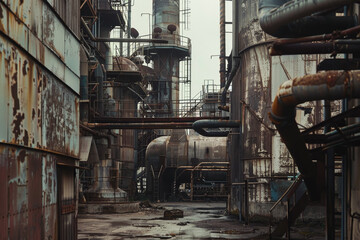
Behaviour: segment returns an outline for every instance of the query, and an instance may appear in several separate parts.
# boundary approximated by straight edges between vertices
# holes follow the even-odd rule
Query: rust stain
[[[43,88],[46,89],[48,79],[47,79],[46,75],[43,75]]]
[[[34,108],[32,108],[32,120],[34,120],[36,116],[36,112]]]
[[[29,142],[29,138],[28,131],[26,130],[24,131],[24,135],[23,139],[24,145],[26,145],[27,146]]]
[[[24,77],[27,73],[29,69],[27,67],[28,61],[26,60],[24,60],[23,65],[22,72],[23,70],[23,72]]]
[[[42,87],[42,73],[39,67],[37,65],[37,80],[38,78],[37,89],[38,93],[41,93]]]
[[[44,64],[45,55],[44,46],[45,45],[40,44],[39,48],[39,52],[40,56],[39,55],[40,59],[40,62]]]
[[[16,115],[17,110],[20,108],[20,104],[18,96],[18,92],[17,77],[17,72],[15,72],[12,77],[11,89],[11,93],[14,100],[13,113],[13,115]],[[17,64],[15,64],[16,69],[17,68]]]
[[[0,23],[0,30],[3,32],[5,32],[5,29],[3,24],[1,20]],[[4,17],[3,12],[3,10],[0,4],[0,18],[3,19]]]
[[[330,73],[327,77],[326,79],[326,83],[328,87],[334,87],[336,85],[336,81],[337,81],[339,77],[338,74],[334,73]]]
[[[26,151],[23,149],[21,150],[20,150],[17,158],[18,162],[22,162],[22,164],[25,160],[26,155]]]
[[[13,132],[15,136],[15,141],[16,141],[21,133],[21,131],[20,127],[21,123],[25,118],[25,117],[24,113],[20,114],[22,113],[17,113],[17,115],[15,117],[14,121],[12,123],[13,129],[12,133]]]

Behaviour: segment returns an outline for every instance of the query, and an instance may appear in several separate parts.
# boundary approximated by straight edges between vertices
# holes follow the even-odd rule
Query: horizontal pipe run
[[[98,38],[94,37],[90,29],[83,18],[81,18],[81,23],[83,26],[87,34],[93,42],[144,42],[161,43],[165,44],[169,42],[167,40],[157,39],[140,39],[122,38]]]
[[[193,122],[170,122],[166,123],[89,123],[86,125],[90,128],[99,129],[191,129],[192,127]]]
[[[216,131],[210,132],[203,129],[206,128],[240,128],[240,120],[200,120],[193,123],[192,128],[201,135],[211,137],[226,137],[229,133],[229,131]]]
[[[277,39],[273,41],[273,45],[278,45],[296,43],[313,42],[318,41],[322,41],[338,39],[345,37],[349,37],[357,35],[360,31],[360,25],[341,31],[336,31],[332,33],[328,34],[324,34],[312,36],[296,38],[289,38]]]
[[[273,45],[270,49],[270,55],[273,56],[285,55],[308,54],[326,54],[349,53],[360,53],[359,41],[348,41],[345,43],[335,41],[335,42],[311,43],[295,43],[291,44]]]
[[[331,144],[337,141],[342,140],[346,142],[350,136],[351,136],[360,132],[360,125],[358,122],[357,124],[353,124],[333,131],[326,134],[315,134],[304,135],[302,131],[302,133],[305,137],[305,139],[306,143],[319,144]]]
[[[355,17],[350,17],[346,16],[342,17],[330,16],[312,15],[312,14],[329,10],[333,10],[342,6],[359,2],[359,0],[308,0],[304,1],[274,0],[260,0],[259,5],[260,27],[267,33],[273,36],[280,37],[297,37],[314,35],[316,34],[329,33],[335,30],[348,28],[357,25],[357,21]]]
[[[104,117],[100,118],[93,118],[93,122],[102,123],[154,123],[158,123],[179,122],[193,122],[206,119],[207,120],[226,120],[229,118],[227,117],[175,117],[163,118],[165,117],[149,118],[121,118]]]
[[[273,103],[270,118],[275,125],[283,141],[287,147],[290,153],[297,165],[299,170],[303,176],[311,198],[318,199],[319,195],[316,178],[316,169],[309,152],[306,146],[304,136],[302,136],[295,120],[296,111],[295,109],[296,105],[309,101],[320,100],[333,100],[347,98],[360,98],[360,71],[331,71],[316,73],[318,74],[308,75],[290,80],[282,84]]]

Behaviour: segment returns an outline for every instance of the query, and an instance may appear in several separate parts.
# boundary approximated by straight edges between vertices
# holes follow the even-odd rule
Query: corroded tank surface
[[[258,1],[242,1],[236,10],[239,16],[238,29],[233,30],[237,35],[237,42],[241,59],[241,63],[232,82],[231,119],[242,121],[242,129],[241,133],[233,132],[230,136],[231,140],[229,146],[231,162],[232,182],[239,183],[245,180],[263,182],[263,184],[255,184],[249,191],[250,215],[267,215],[267,204],[273,200],[269,180],[278,177],[286,179],[286,176],[294,175],[294,164],[285,146],[276,132],[268,117],[272,102],[280,85],[284,82],[295,77],[316,72],[316,66],[322,58],[317,55],[282,56],[271,57],[268,52],[269,40],[273,39],[261,30],[258,19]],[[302,109],[298,108],[297,121],[303,126],[308,127],[320,121],[322,116],[321,103],[317,102],[312,102],[302,105]],[[240,185],[232,187],[232,208],[234,212],[241,204],[241,189]],[[309,114],[303,109],[310,109],[314,114]],[[265,203],[261,209],[256,206],[261,203]]]
[[[170,24],[174,25],[177,29],[173,32],[176,34],[179,34],[179,15],[180,11],[179,6],[179,0],[153,0],[153,28],[154,30],[157,26],[158,27],[162,29],[162,31],[167,31]]]
[[[186,135],[183,139],[179,138],[175,140],[170,136],[164,136],[154,139],[148,146],[146,152],[146,160],[149,167],[154,169],[154,171],[159,171],[162,164],[164,168],[176,168],[182,166],[192,166],[201,162],[214,162],[225,161],[226,157],[226,137],[222,137],[212,138],[194,135]],[[196,164],[193,159],[198,159]],[[176,149],[173,148],[176,144]]]
[[[32,1],[0,1],[0,120],[2,124],[0,131],[0,188],[2,194],[0,198],[0,235],[2,239],[76,239],[76,175],[74,167],[79,156],[79,104],[78,95],[79,91],[80,59],[79,53],[80,45],[78,40],[79,28],[79,1],[72,1],[66,4],[62,1],[50,1],[36,0]]]

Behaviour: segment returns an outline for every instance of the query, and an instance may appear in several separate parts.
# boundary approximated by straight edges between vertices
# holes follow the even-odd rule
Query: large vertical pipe
[[[226,39],[225,32],[226,29],[225,24],[225,0],[220,0],[220,86],[222,89],[225,85],[225,62],[226,58],[225,43],[225,37]]]

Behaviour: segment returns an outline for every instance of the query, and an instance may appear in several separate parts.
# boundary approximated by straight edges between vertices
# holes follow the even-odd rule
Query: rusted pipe
[[[312,14],[328,10],[332,10],[342,6],[359,2],[359,0],[310,0],[304,1],[296,0],[298,1],[282,0],[260,0],[259,5],[260,24],[263,31],[273,36],[280,37],[296,37],[307,36],[332,32],[334,30],[345,29],[357,25],[357,19],[353,16],[346,16],[338,17],[334,15],[330,16],[312,15]]]
[[[349,37],[357,35],[360,31],[360,25],[341,31],[336,31],[332,33],[328,34],[324,34],[312,36],[298,38],[292,39],[291,38],[279,39],[274,40],[273,43],[274,45],[278,45],[294,43],[302,43],[306,42],[323,41],[328,40],[339,39],[345,37]]]
[[[302,136],[295,120],[296,113],[295,108],[297,105],[308,101],[321,100],[331,100],[347,98],[360,98],[360,70],[355,71],[328,71],[296,78],[292,80],[287,81],[281,85],[273,103],[270,118],[275,125],[283,141],[287,147],[290,153],[297,165],[299,170],[303,176],[311,198],[318,199],[319,195],[316,178],[316,169],[305,143],[304,136]]]
[[[198,120],[192,124],[192,128],[201,135],[203,136],[214,137],[224,137],[228,135],[230,131],[218,131],[210,132],[203,129],[206,128],[240,128],[240,120]]]
[[[348,41],[344,42],[345,41],[338,41],[331,42],[315,43],[299,43],[287,44],[275,45],[275,44],[271,47],[269,52],[271,56],[287,55],[304,54],[319,54],[342,53],[360,53],[359,42],[355,40],[356,41]]]
[[[153,122],[147,123],[143,123],[139,122],[137,123],[89,123],[86,125],[90,128],[97,129],[191,129],[192,127],[192,122],[159,122],[155,123]]]

